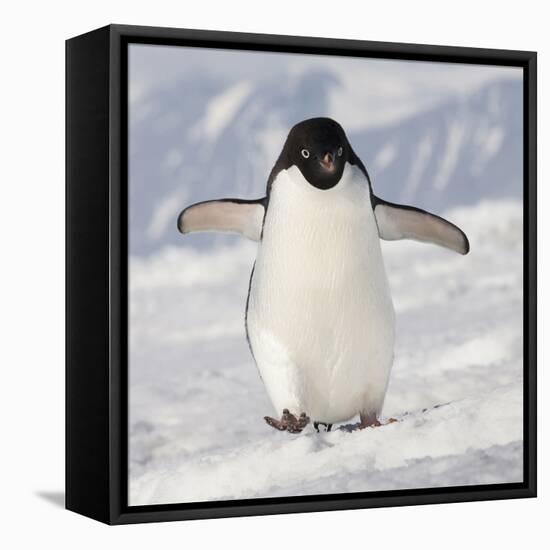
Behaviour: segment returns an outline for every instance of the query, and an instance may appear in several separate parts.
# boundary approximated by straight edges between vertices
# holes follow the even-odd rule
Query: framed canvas
[[[66,508],[110,524],[528,497],[536,496],[536,53],[528,52],[111,25],[67,41],[66,136],[67,233]]]

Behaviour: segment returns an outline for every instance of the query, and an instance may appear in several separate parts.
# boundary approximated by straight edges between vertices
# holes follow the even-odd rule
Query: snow
[[[186,203],[186,195],[185,190],[179,190],[173,194],[163,198],[155,207],[152,214],[150,223],[147,228],[146,234],[149,239],[154,240],[160,239],[163,234],[170,226],[174,226],[174,220],[181,209],[181,205]]]
[[[383,147],[376,155],[374,159],[374,165],[377,170],[381,172],[386,168],[396,159],[398,152],[397,147],[392,143],[386,143]]]
[[[429,160],[433,150],[434,142],[434,136],[430,131],[421,139],[417,146],[411,166],[408,178],[404,186],[403,195],[406,200],[411,200],[421,182]]]
[[[130,505],[182,502],[510,482],[522,481],[522,364],[522,202],[510,200],[485,202],[443,213],[467,232],[472,252],[464,257],[433,246],[407,241],[382,243],[397,316],[396,357],[382,417],[396,417],[400,422],[356,432],[316,433],[310,425],[300,436],[274,431],[264,423],[262,416],[274,413],[245,341],[244,310],[250,272],[257,244],[235,237],[229,244],[196,250],[187,243],[193,236],[183,237],[179,247],[168,247],[150,257],[130,258]]]
[[[498,154],[501,148],[505,138],[505,129],[498,125],[492,125],[488,122],[481,126],[474,136],[474,142],[478,145],[479,151],[478,156],[474,160],[472,167],[474,174],[479,174],[485,166],[487,162]]]
[[[410,61],[384,60],[371,60],[366,71],[361,59],[350,58],[344,62],[339,58],[334,70],[342,82],[336,93],[332,94],[330,109],[337,120],[341,121],[348,132],[367,128],[372,129],[388,126],[420,113],[434,108],[450,97],[463,97],[476,91],[493,79],[521,79],[521,73],[516,70],[503,70],[493,71],[495,67]]]
[[[203,120],[201,120],[193,130],[198,135],[204,135],[208,140],[212,141],[218,138],[223,131],[232,120],[253,89],[252,84],[247,81],[243,81],[236,84],[213,98],[207,106],[205,115]]]
[[[456,120],[449,124],[447,140],[445,151],[440,163],[439,169],[434,179],[433,185],[435,190],[442,191],[448,184],[451,176],[458,163],[459,159],[460,150],[463,144],[466,132],[466,123],[462,120]]]

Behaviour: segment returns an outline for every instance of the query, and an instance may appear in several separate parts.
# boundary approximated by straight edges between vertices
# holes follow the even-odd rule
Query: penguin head
[[[312,118],[298,123],[290,130],[285,146],[288,165],[296,165],[309,184],[321,190],[328,190],[337,185],[341,178],[346,163],[352,153],[348,140],[342,127],[336,122],[329,118]]]

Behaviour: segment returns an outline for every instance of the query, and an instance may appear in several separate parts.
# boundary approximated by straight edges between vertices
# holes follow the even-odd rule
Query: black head
[[[343,129],[338,123],[329,118],[313,118],[298,123],[290,130],[280,160],[287,165],[280,168],[287,168],[294,165],[298,167],[305,179],[313,186],[322,190],[326,190],[335,186],[340,180],[346,163],[354,154]]]

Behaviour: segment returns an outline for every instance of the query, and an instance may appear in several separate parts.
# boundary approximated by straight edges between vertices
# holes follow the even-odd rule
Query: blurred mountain
[[[165,244],[179,244],[182,238],[176,229],[176,216],[184,206],[197,201],[223,197],[255,198],[263,196],[268,175],[291,126],[304,118],[330,115],[330,106],[341,83],[332,72],[316,70],[267,80],[228,82],[215,77],[188,78],[131,103],[129,153],[130,254],[147,255]],[[356,129],[347,136],[369,171],[376,193],[387,200],[412,204],[437,212],[456,205],[473,204],[484,198],[519,197],[522,192],[522,83],[503,79],[492,83],[467,96],[452,100],[385,127]],[[193,236],[192,243],[198,247],[226,241],[232,237],[210,234]]]
[[[373,181],[375,193],[388,200],[409,203],[425,208],[438,211],[457,205],[475,204],[481,199],[509,197],[520,197],[522,193],[523,124],[522,119],[522,83],[514,81],[501,81],[488,85],[467,97],[451,101],[386,128],[353,134],[351,138],[354,147],[366,165]]]

